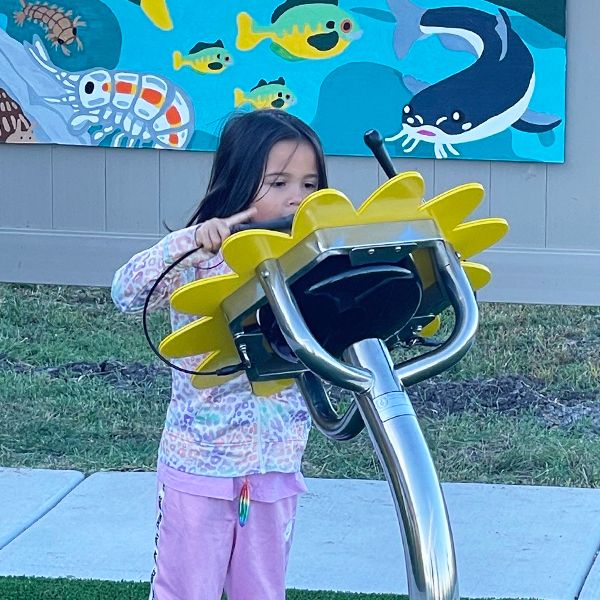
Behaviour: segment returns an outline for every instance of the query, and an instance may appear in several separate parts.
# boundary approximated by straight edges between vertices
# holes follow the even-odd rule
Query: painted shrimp
[[[14,20],[17,25],[22,26],[26,20],[32,21],[41,25],[43,29],[47,31],[46,39],[50,41],[55,49],[59,47],[66,56],[70,55],[69,45],[75,42],[79,51],[83,49],[83,45],[78,35],[78,28],[86,26],[86,23],[78,16],[72,19],[72,10],[67,11],[54,5],[50,6],[48,3],[34,2],[27,2],[24,0],[20,0],[22,10],[14,12]]]
[[[194,129],[193,107],[182,90],[167,80],[152,74],[94,69],[78,73],[61,72],[52,64],[44,47],[39,38],[34,37],[33,45],[27,44],[27,48],[36,62],[59,81],[65,90],[65,96],[44,99],[48,102],[68,104],[75,111],[69,123],[75,134],[86,132],[93,126],[92,141],[99,145],[107,136],[112,136],[109,145],[114,146],[167,148],[178,149],[185,148],[191,139]]]

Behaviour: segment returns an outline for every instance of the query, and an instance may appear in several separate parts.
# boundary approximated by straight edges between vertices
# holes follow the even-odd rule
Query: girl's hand
[[[256,207],[251,208],[222,219],[218,218],[209,219],[198,226],[195,232],[195,239],[198,246],[215,253],[219,250],[224,240],[231,235],[231,228],[235,225],[241,224],[250,221],[257,211]]]

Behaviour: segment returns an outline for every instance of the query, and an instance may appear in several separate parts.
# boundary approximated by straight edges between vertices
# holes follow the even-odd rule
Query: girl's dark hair
[[[319,189],[327,187],[327,181],[323,151],[320,141],[316,134],[307,124],[290,114],[278,109],[266,109],[240,114],[235,114],[229,118],[222,131],[219,144],[215,154],[210,178],[206,194],[187,224],[189,226],[200,223],[214,217],[223,218],[244,210],[249,207],[263,181],[264,171],[270,150],[276,143],[286,140],[309,143],[315,151],[317,165]]]

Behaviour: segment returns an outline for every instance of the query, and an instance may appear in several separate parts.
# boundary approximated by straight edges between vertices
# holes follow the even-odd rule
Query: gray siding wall
[[[114,271],[134,253],[153,244],[165,233],[163,220],[173,228],[181,227],[206,188],[212,155],[206,153],[57,146],[0,144],[0,281],[96,285],[109,285]],[[476,258],[492,268],[493,282],[480,294],[482,299],[493,301],[600,305],[600,120],[597,115],[600,86],[600,72],[597,61],[597,25],[600,21],[600,3],[596,0],[568,0],[568,55],[566,163],[562,165],[465,161],[395,160],[398,171],[419,170],[427,182],[426,198],[462,183],[476,180],[485,186],[486,198],[474,217],[501,216],[509,220],[511,231],[497,247]],[[327,157],[331,185],[344,192],[358,204],[385,178],[373,158],[331,157]]]

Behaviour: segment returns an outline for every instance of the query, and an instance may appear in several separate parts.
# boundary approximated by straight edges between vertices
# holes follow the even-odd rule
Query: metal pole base
[[[355,394],[358,406],[390,486],[402,532],[410,600],[460,600],[459,596],[453,539],[443,494],[429,450],[404,387],[395,376],[391,359],[385,346],[379,339],[369,339],[353,344],[343,356],[350,364],[370,370],[375,376],[375,384],[366,392]]]

